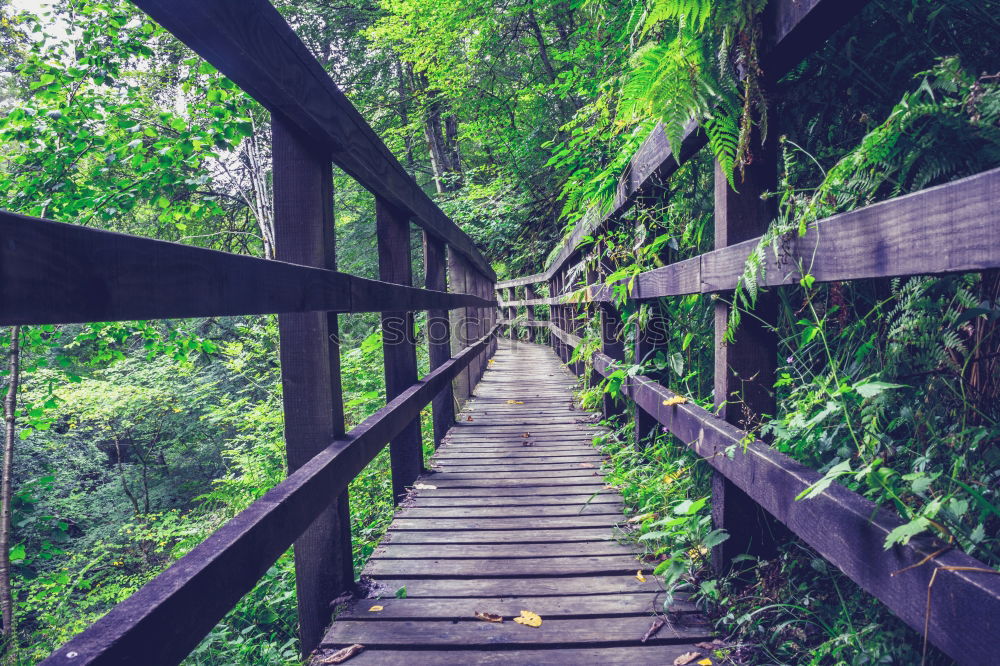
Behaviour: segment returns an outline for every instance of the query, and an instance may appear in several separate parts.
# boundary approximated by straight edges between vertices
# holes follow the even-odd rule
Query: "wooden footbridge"
[[[711,640],[709,628],[690,603],[680,600],[664,614],[662,592],[646,563],[639,562],[631,549],[616,542],[616,525],[622,521],[622,501],[616,492],[605,485],[601,473],[601,457],[591,444],[597,431],[591,417],[574,403],[575,380],[550,348],[528,343],[504,343],[439,450],[428,473],[421,476],[364,572],[367,594],[341,611],[321,643],[314,664],[356,643],[366,647],[351,663],[407,664],[519,663],[524,664],[670,664],[681,655],[701,650],[693,644]],[[513,622],[525,609],[543,618],[538,628]],[[476,613],[500,616],[502,623],[479,619]],[[655,622],[660,629],[642,642]],[[406,598],[396,599],[394,592],[405,588]]]
[[[147,585],[49,657],[44,664],[177,664],[294,543],[301,648],[321,664],[344,658],[357,663],[668,664],[712,632],[684,598],[665,613],[655,578],[616,537],[622,517],[619,497],[603,483],[600,458],[589,444],[594,420],[572,402],[573,375],[590,373],[595,382],[653,354],[663,341],[641,333],[627,355],[615,292],[655,310],[658,298],[730,292],[773,213],[760,193],[774,188],[776,165],[768,146],[758,146],[738,193],[716,175],[715,251],[637,275],[626,284],[606,284],[611,267],[598,246],[580,244],[627,220],[626,212],[707,143],[695,122],[677,147],[657,127],[622,174],[612,209],[587,215],[542,273],[501,282],[470,240],[414,182],[267,0],[132,0],[271,111],[276,262],[0,212],[0,324],[37,324],[279,313],[288,478]],[[766,295],[730,345],[721,342],[729,309],[723,297],[716,304],[715,411],[678,403],[670,389],[643,375],[623,377],[621,401],[605,399],[604,413],[634,418],[637,443],[663,428],[703,457],[713,470],[713,520],[731,536],[711,553],[721,571],[740,553],[768,556],[782,534],[793,533],[960,664],[1000,664],[1000,579],[958,549],[928,536],[885,550],[884,537],[901,521],[836,483],[806,502],[794,498],[821,476],[754,439],[746,414],[774,414],[775,303]],[[1000,259],[1000,169],[819,221],[767,254],[766,284],[777,289],[808,276],[816,282],[999,269]],[[387,406],[345,433],[341,393],[337,313],[382,312]],[[771,0],[763,20],[762,67],[769,86],[858,12],[864,0]],[[353,571],[347,484],[388,444],[400,513],[364,573]],[[331,164],[353,176],[375,197],[380,280],[364,279],[336,271]],[[430,373],[418,378],[413,317],[426,310]],[[438,453],[425,472],[418,415],[431,404]],[[412,285],[411,224],[423,231],[424,285]],[[600,350],[579,350],[584,325],[599,327]],[[517,337],[526,329],[532,342],[497,344],[502,334]],[[640,641],[659,618],[664,625]]]

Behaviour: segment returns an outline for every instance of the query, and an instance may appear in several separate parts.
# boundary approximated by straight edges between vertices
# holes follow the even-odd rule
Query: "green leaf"
[[[903,385],[879,381],[873,381],[853,386],[855,391],[864,398],[871,398],[881,393],[886,390],[900,388],[907,388],[907,386]]]
[[[836,478],[852,473],[850,464],[850,460],[844,460],[828,470],[824,476],[801,492],[796,498],[797,501],[818,496],[829,487]]]
[[[886,537],[884,547],[887,550],[896,544],[906,545],[912,537],[925,531],[930,527],[930,521],[926,518],[922,516],[918,517],[892,530]]]
[[[9,550],[9,558],[11,562],[18,562],[24,560],[26,556],[25,548],[23,544],[18,544]]]

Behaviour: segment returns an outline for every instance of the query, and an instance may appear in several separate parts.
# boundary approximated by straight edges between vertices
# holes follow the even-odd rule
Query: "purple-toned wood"
[[[429,361],[429,366],[432,371],[447,362],[451,356],[450,342],[451,338],[450,324],[447,310],[434,309],[427,312],[427,334]],[[447,288],[447,255],[445,243],[424,231],[423,237],[425,288],[444,292]],[[449,383],[432,400],[432,416],[435,448],[439,446],[446,433],[455,422],[454,397]]]
[[[344,433],[337,313],[309,312],[280,315],[279,322],[285,445],[289,473],[298,469]],[[276,255],[282,260],[334,271],[336,266],[331,165],[324,156],[313,153],[309,142],[282,118],[274,117],[272,124]],[[348,497],[345,491],[315,516],[308,529],[299,536],[294,546],[301,653],[308,654],[319,642],[329,618],[329,602],[354,585]]]

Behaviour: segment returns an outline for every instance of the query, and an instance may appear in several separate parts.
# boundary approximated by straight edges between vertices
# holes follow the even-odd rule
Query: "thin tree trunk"
[[[11,531],[12,471],[15,436],[17,396],[19,382],[19,365],[20,349],[19,342],[20,326],[13,326],[10,330],[10,344],[8,352],[9,370],[9,378],[8,391],[4,402],[5,418],[5,435],[2,477],[0,481],[0,614],[2,614],[2,634],[8,638],[13,635],[13,607],[9,555]]]
[[[123,490],[133,507],[134,513],[137,516],[141,515],[140,508],[136,497],[129,487],[123,467],[121,453],[120,442],[117,436],[114,437],[117,459],[117,466]]]

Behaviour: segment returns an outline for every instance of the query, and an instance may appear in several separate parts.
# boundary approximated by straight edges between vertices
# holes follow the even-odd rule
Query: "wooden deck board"
[[[574,405],[574,381],[549,348],[531,344],[504,342],[416,487],[409,495],[363,572],[369,598],[355,600],[339,612],[317,654],[322,658],[347,645],[362,644],[366,649],[348,661],[353,664],[619,664],[665,664],[711,636],[711,631],[690,601],[681,596],[671,604],[670,622],[645,643],[640,640],[658,617],[665,617],[662,591],[650,571],[653,566],[638,559],[632,548],[619,542],[624,529],[621,497],[603,480],[603,456],[591,443],[602,432],[593,415]],[[542,615],[542,627],[527,627],[512,621],[524,609]],[[473,617],[478,610],[503,615],[503,623],[486,623]],[[400,588],[407,590],[404,598],[395,597]],[[645,583],[635,576],[644,569]]]

